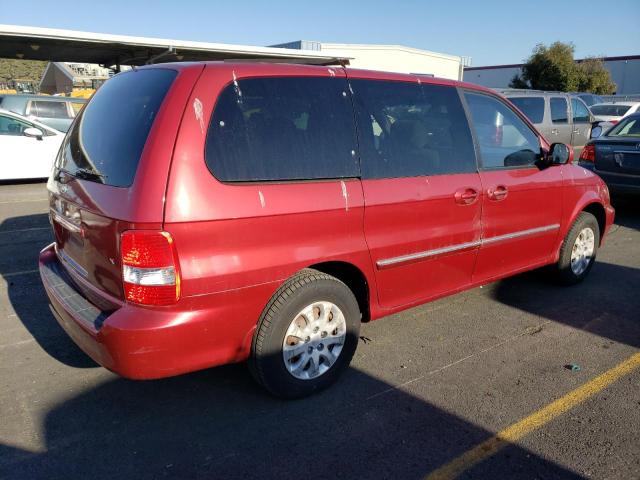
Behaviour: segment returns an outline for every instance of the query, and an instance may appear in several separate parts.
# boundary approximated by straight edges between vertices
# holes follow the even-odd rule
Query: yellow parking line
[[[515,442],[596,394],[640,366],[640,352],[633,355],[613,368],[596,377],[588,382],[523,419],[501,431],[489,439],[472,448],[448,463],[429,474],[425,480],[439,480],[452,479],[457,477],[470,468],[495,454],[503,448]]]

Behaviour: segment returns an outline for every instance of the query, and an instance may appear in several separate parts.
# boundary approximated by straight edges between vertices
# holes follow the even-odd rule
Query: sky
[[[261,2],[242,1],[188,0],[125,1],[115,0],[82,2],[62,0],[36,1],[0,0],[0,24],[21,25],[172,39],[265,46],[297,40],[310,40],[333,43],[362,43],[397,44],[438,52],[471,57],[473,66],[521,63],[529,56],[534,46],[539,43],[549,44],[555,41],[572,42],[575,46],[575,57],[640,55],[640,0],[616,0],[614,8],[608,8],[609,2],[586,0],[576,1],[572,0],[504,1],[500,0],[414,1],[349,0],[283,1],[274,0]]]

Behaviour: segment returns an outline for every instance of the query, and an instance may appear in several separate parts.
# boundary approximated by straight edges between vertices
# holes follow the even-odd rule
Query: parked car
[[[599,175],[606,183],[611,191],[617,193],[640,193],[640,112],[625,117],[604,135],[590,141],[582,152],[579,161],[579,165]]]
[[[589,107],[593,106],[592,105],[606,102],[603,98],[598,95],[590,93],[579,92],[575,92],[570,94],[579,98]]]
[[[618,122],[623,118],[639,111],[640,109],[640,102],[621,102],[617,103],[602,103],[591,106],[591,110],[596,120],[600,122],[607,122],[612,125],[616,124]]]
[[[55,242],[40,252],[40,275],[59,323],[88,355],[107,368],[131,379],[164,377],[246,359],[256,379],[276,396],[301,397],[328,386],[347,368],[357,345],[361,323],[523,271],[551,264],[561,282],[573,285],[586,277],[614,215],[603,180],[571,163],[572,147],[547,143],[528,120],[504,98],[483,87],[421,76],[348,69],[299,65],[217,62],[148,66],[114,76],[97,91],[66,136],[48,184]]]
[[[560,92],[550,92],[531,90],[509,89],[499,91],[521,110],[544,136],[548,141],[564,143],[573,147],[577,157],[591,136],[591,129],[594,119],[589,109],[581,99],[571,94]]]
[[[45,178],[50,175],[56,155],[64,138],[64,134],[41,123],[24,117],[15,113],[0,109],[0,149],[2,160],[0,164],[0,180],[10,180],[40,178]]]
[[[78,98],[62,97],[38,95],[26,95],[19,94],[15,95],[0,95],[0,109],[8,110],[37,121],[47,126],[63,132],[67,131],[73,119],[86,102],[86,99]]]

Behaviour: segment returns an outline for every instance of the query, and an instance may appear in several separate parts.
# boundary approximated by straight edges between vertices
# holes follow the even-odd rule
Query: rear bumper
[[[39,262],[40,274],[55,317],[62,327],[80,348],[99,364],[126,378],[137,379],[148,379],[165,377],[246,359],[249,353],[251,338],[260,312],[277,285],[264,285],[249,289],[240,296],[236,291],[194,298],[181,299],[175,307],[147,308],[124,303],[111,312],[101,311],[79,293],[84,288],[76,288],[75,283],[84,281],[75,274],[66,270],[59,260],[52,243],[40,253]]]
[[[580,162],[580,166],[585,168],[598,175],[604,181],[611,192],[621,194],[640,194],[640,175],[635,175],[631,174],[610,172],[599,170],[595,168],[594,164],[587,162]]]

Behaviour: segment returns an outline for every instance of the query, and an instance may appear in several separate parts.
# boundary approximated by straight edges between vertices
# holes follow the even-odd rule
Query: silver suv
[[[35,95],[11,94],[0,95],[0,108],[11,111],[40,122],[59,131],[66,132],[77,114],[87,101],[87,99],[77,98]]]
[[[550,143],[563,143],[573,146],[575,153],[574,158],[578,158],[585,145],[590,139],[592,124],[595,120],[585,102],[575,95],[563,92],[556,92],[514,89],[500,89],[499,92],[506,97],[523,112]]]

